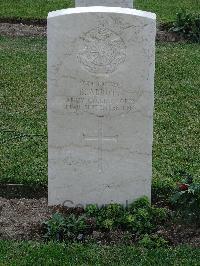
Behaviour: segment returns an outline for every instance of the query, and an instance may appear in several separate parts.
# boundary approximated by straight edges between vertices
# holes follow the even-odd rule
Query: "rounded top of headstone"
[[[60,16],[68,15],[72,14],[91,13],[116,13],[121,14],[132,15],[140,17],[148,18],[154,20],[156,19],[156,14],[154,13],[138,10],[134,9],[117,7],[113,7],[97,6],[91,6],[87,7],[81,7],[64,9],[50,12],[48,15],[48,19]]]

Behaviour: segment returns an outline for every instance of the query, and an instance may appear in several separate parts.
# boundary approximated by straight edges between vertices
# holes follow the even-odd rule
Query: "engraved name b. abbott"
[[[118,66],[125,61],[126,55],[126,46],[122,38],[118,34],[111,30],[106,28],[105,26],[100,26],[93,29],[83,34],[80,38],[80,46],[79,51],[77,56],[80,64],[87,70],[92,73],[101,74],[111,73],[117,70]]]
[[[110,117],[117,116],[121,114],[127,114],[135,111],[137,103],[142,94],[142,93],[139,89],[135,90],[129,89],[125,90],[120,83],[111,81],[95,81],[79,79],[71,77],[66,76],[64,80],[67,84],[71,82],[68,80],[73,80],[73,91],[71,88],[71,94],[65,93],[63,95],[55,96],[49,100],[49,108],[54,112],[58,114],[63,114],[63,112],[74,113],[79,114],[86,113],[97,116],[97,117],[102,116]]]

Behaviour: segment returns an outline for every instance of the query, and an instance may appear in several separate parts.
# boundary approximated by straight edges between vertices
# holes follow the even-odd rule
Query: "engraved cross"
[[[84,134],[83,133],[84,140],[89,141],[97,141],[98,143],[98,167],[99,173],[103,172],[103,142],[106,141],[110,141],[117,142],[118,138],[118,135],[112,136],[104,136],[103,131],[103,124],[102,122],[103,118],[104,117],[100,116],[98,118],[98,135],[96,136],[88,136]]]

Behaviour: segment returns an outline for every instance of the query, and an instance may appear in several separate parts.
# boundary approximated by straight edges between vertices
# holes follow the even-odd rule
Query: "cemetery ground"
[[[26,254],[22,264],[31,261],[38,261],[38,263],[54,261],[58,263],[68,260],[72,263],[85,261],[89,264],[96,262],[103,264],[110,261],[119,261],[129,265],[132,259],[140,265],[161,263],[163,259],[169,264],[186,265],[190,263],[198,265],[200,233],[198,226],[186,226],[174,221],[166,227],[158,227],[159,237],[155,242],[146,235],[138,247],[131,246],[133,242],[129,235],[117,230],[106,230],[102,233],[94,230],[88,244],[70,244],[43,243],[44,235],[41,224],[50,218],[55,209],[47,209],[47,202],[45,198],[39,200],[35,199],[9,199],[1,198],[1,239],[1,259],[3,264],[9,259],[10,263],[18,263],[14,256]],[[36,187],[36,191],[47,184],[47,138],[46,105],[46,38],[38,37],[31,38],[19,37],[1,37],[0,41],[1,53],[1,72],[2,102],[1,161],[1,183],[27,184],[29,188],[28,193]],[[198,152],[199,140],[198,114],[200,77],[197,75],[199,67],[199,44],[189,43],[157,43],[157,50],[155,100],[154,137],[153,164],[153,202],[156,206],[169,208],[170,204],[168,200],[175,188],[177,183],[187,176],[191,176],[198,182],[199,168],[199,157]],[[13,240],[34,240],[39,242],[13,242]],[[174,248],[170,247],[179,244],[189,244],[194,247],[182,246]],[[79,234],[80,240],[75,239],[75,242],[85,242]],[[112,246],[98,246],[98,243]],[[78,258],[72,255],[79,252]],[[162,242],[164,238],[168,242]],[[44,256],[45,251],[48,255]]]
[[[46,37],[11,37],[0,36],[0,76],[2,113],[1,124],[1,179],[0,184],[25,184],[25,192],[21,186],[12,192],[12,186],[1,187],[0,210],[0,265],[7,265],[134,265],[199,265],[200,249],[199,206],[188,205],[188,201],[196,201],[199,205],[199,185],[193,185],[199,183],[199,92],[200,78],[199,73],[200,51],[199,44],[183,42],[175,43],[157,42],[154,129],[153,165],[153,210],[145,200],[139,209],[134,208],[134,217],[130,210],[123,210],[118,206],[108,214],[108,210],[103,209],[100,216],[95,214],[95,206],[91,206],[85,214],[81,208],[70,211],[62,207],[52,208],[47,208],[47,201],[45,197],[47,182],[47,138],[46,95]],[[4,5],[2,17],[25,18],[45,18],[48,10],[66,7],[66,1],[49,1],[47,5],[42,5],[42,1],[17,2],[17,9],[12,1],[0,2]],[[177,9],[168,1],[162,2],[162,6],[158,1],[141,1],[136,2],[141,9],[148,9],[159,13],[159,20],[163,22],[169,22],[173,20]],[[66,215],[71,217],[66,224],[71,226],[64,243],[62,243],[63,233],[58,227],[62,224],[62,217]],[[181,5],[189,10],[196,10],[198,1],[181,1]],[[131,223],[135,217],[141,234],[132,231]],[[190,219],[183,220],[196,212],[198,218],[196,222],[192,224]],[[172,204],[171,197],[178,194],[180,198],[175,200],[177,208]],[[60,212],[61,216],[50,218],[56,211]],[[123,212],[124,221],[118,220]],[[116,215],[116,219],[110,219],[110,215]],[[89,225],[89,229],[85,227],[85,220]],[[24,200],[23,195],[31,197]],[[50,221],[45,225],[41,224],[45,221]],[[180,6],[179,0],[174,5]],[[148,227],[146,222],[152,220]],[[152,218],[151,213],[157,214]],[[48,235],[47,228],[51,229]]]

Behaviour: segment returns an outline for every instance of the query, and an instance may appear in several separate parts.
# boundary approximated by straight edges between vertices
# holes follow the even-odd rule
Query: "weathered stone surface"
[[[133,0],[75,0],[75,6],[78,7],[96,6],[108,6],[128,8],[133,8]]]
[[[130,9],[103,7],[88,7],[63,10],[50,13],[48,19],[48,96],[49,170],[49,205],[64,204],[69,206],[84,205],[92,203],[105,204],[112,202],[116,202],[125,204],[143,195],[151,196],[153,119],[154,85],[154,64],[156,27],[154,14]]]

